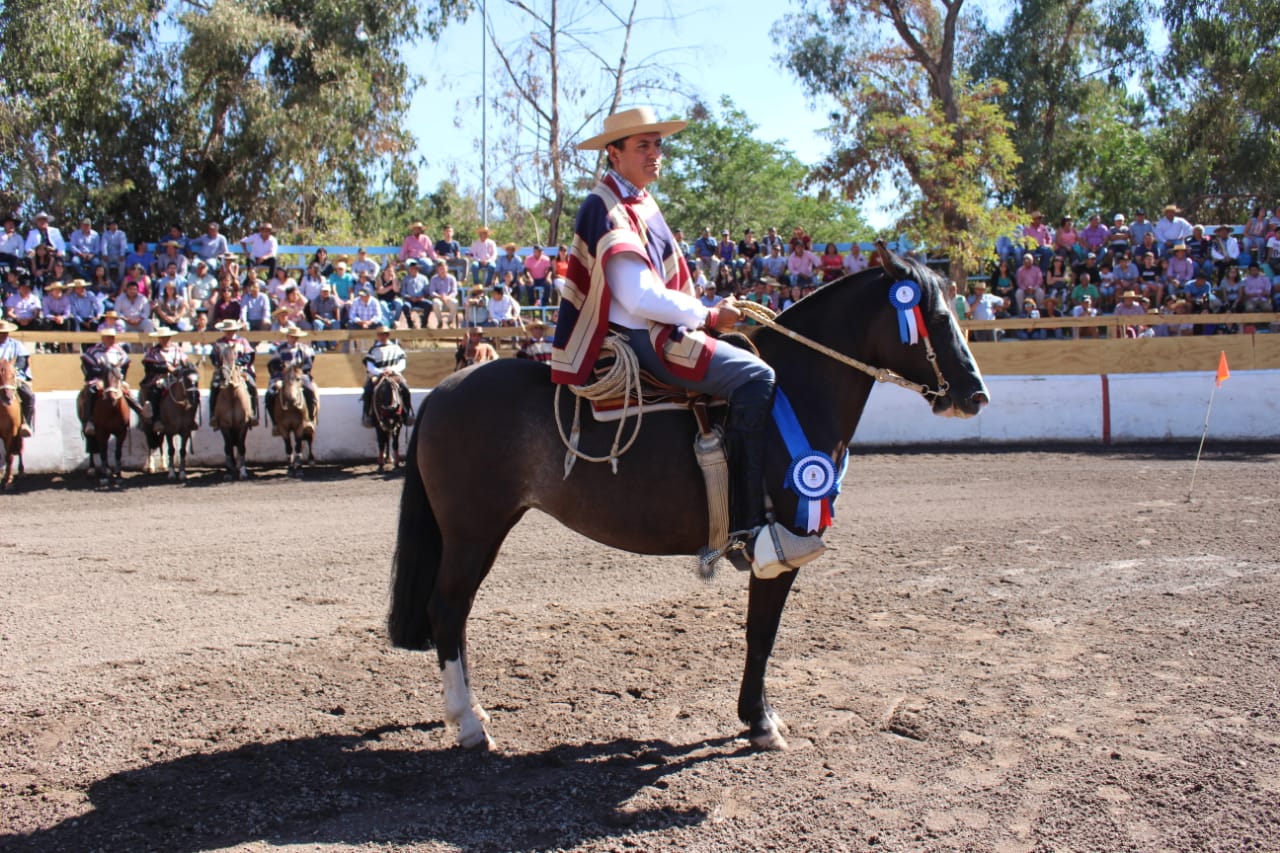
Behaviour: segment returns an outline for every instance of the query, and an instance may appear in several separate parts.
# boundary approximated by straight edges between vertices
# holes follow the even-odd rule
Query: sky
[[[816,132],[824,125],[823,111],[807,103],[798,81],[775,60],[778,50],[769,37],[774,22],[787,12],[788,5],[778,0],[706,0],[694,7],[682,3],[676,23],[662,22],[645,27],[634,36],[630,54],[634,61],[670,47],[681,48],[671,58],[692,87],[686,92],[714,106],[726,94],[758,125],[756,137],[768,141],[781,141],[802,163],[817,164],[828,148]],[[427,43],[411,50],[406,57],[411,71],[427,81],[414,96],[408,116],[409,128],[419,140],[419,152],[429,161],[418,177],[421,190],[432,190],[456,168],[463,185],[479,186],[480,112],[471,106],[484,87],[481,69],[481,19],[478,13],[464,24],[450,24],[438,45]],[[517,19],[504,0],[488,0],[488,10],[500,34],[510,32]],[[863,214],[873,227],[884,228],[896,217],[874,204],[864,207]],[[495,89],[497,58],[489,50],[490,92]],[[656,0],[639,0],[641,12],[660,10],[665,4]],[[500,165],[490,161],[490,186]],[[659,113],[666,114],[669,108],[658,103]],[[494,133],[490,114],[490,137]]]

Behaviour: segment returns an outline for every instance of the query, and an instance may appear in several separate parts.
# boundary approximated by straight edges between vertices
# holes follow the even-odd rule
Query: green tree
[[[704,225],[717,234],[725,227],[738,236],[745,227],[753,227],[758,238],[768,226],[776,226],[789,235],[791,226],[803,226],[820,241],[840,241],[869,238],[872,232],[851,203],[825,192],[815,194],[802,191],[809,169],[779,142],[764,142],[755,137],[758,127],[727,97],[722,97],[718,115],[702,106],[695,109],[688,128],[664,140],[664,170],[655,188],[663,200],[664,217],[673,225],[695,235]]]
[[[986,34],[967,71],[974,80],[999,79],[1007,85],[998,102],[1012,124],[1010,135],[1020,156],[1005,202],[1050,213],[1108,209],[1133,202],[1134,185],[1123,189],[1127,197],[1117,200],[1098,190],[1112,184],[1111,178],[1095,170],[1108,167],[1109,157],[1119,154],[1128,169],[1137,158],[1111,144],[1118,136],[1129,142],[1141,141],[1146,115],[1145,104],[1125,89],[1130,71],[1150,63],[1145,41],[1146,27],[1134,25],[1148,15],[1141,0],[1114,0],[1104,5],[1097,0],[1019,0],[1001,30]],[[1142,169],[1128,172],[1133,183],[1146,177]],[[1145,143],[1136,154],[1150,155]]]
[[[775,36],[784,47],[783,62],[798,78],[811,98],[831,106],[827,131],[833,151],[814,172],[814,179],[853,198],[867,198],[891,184],[908,203],[897,228],[925,245],[942,249],[960,269],[974,269],[996,237],[1013,229],[1016,212],[989,203],[1009,191],[1018,157],[1009,138],[1010,126],[996,100],[1006,91],[999,81],[975,81],[956,65],[957,50],[971,50],[977,34],[975,23],[961,15],[964,0],[800,0],[798,12],[775,24]]]

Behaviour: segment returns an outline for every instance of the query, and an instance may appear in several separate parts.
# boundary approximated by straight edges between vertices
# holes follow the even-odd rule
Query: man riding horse
[[[243,372],[252,410],[249,426],[256,426],[259,422],[259,405],[254,364],[256,353],[254,346],[246,339],[237,333],[244,325],[237,319],[225,319],[216,324],[215,329],[224,333],[214,344],[211,356],[215,368],[221,367],[224,356],[231,358],[239,364]],[[218,395],[222,388],[221,371],[215,369],[210,389],[209,400],[209,423],[211,429],[217,430],[221,428],[215,416]]]
[[[199,402],[198,371],[181,345],[173,340],[174,330],[162,325],[148,336],[157,340],[144,352],[143,361],[144,377],[140,385],[139,394],[143,402],[143,418],[150,421],[150,430],[156,434],[162,434],[164,427],[160,417],[161,404],[170,376],[181,376],[188,400],[198,413]]]
[[[0,319],[0,360],[8,361],[13,365],[17,380],[16,391],[20,401],[22,423],[19,429],[19,435],[24,438],[32,435],[34,412],[34,394],[30,386],[32,379],[29,364],[29,354],[24,344],[20,341],[10,337],[10,333],[17,330],[18,326]]]
[[[385,376],[391,381],[395,382],[401,396],[403,411],[402,421],[406,424],[412,423],[414,417],[409,386],[403,376],[403,372],[407,365],[407,357],[403,349],[396,343],[390,340],[390,331],[385,324],[380,323],[375,326],[376,332],[376,341],[363,359],[367,373],[361,401],[364,427],[374,427],[374,420],[372,410],[372,390],[376,379],[380,376]]]
[[[100,342],[91,346],[81,356],[81,367],[87,385],[81,394],[78,415],[81,421],[83,434],[88,438],[94,435],[93,411],[95,402],[102,390],[107,374],[114,368],[120,370],[121,384],[124,399],[128,405],[140,418],[144,417],[142,408],[124,381],[127,377],[130,361],[128,350],[116,343],[117,327],[114,323],[109,322],[99,328]]]
[[[611,330],[625,339],[636,354],[641,367],[666,383],[729,400],[725,441],[731,473],[731,531],[747,552],[746,562],[735,548],[729,555],[740,569],[754,559],[756,536],[767,524],[765,501],[765,442],[774,391],[774,370],[751,351],[709,338],[703,330],[731,330],[744,316],[731,297],[709,308],[695,296],[688,267],[655,200],[644,189],[660,176],[663,138],[685,128],[687,121],[659,122],[651,108],[638,108],[606,117],[603,132],[577,145],[580,150],[605,150],[610,168],[578,210],[572,252],[551,359],[552,379],[559,384],[586,384],[605,337]],[[799,548],[821,549],[816,536]]]
[[[313,347],[303,341],[307,333],[291,323],[286,329],[286,340],[277,344],[275,353],[268,363],[269,383],[265,396],[265,410],[269,419],[273,418],[273,405],[276,397],[279,393],[284,372],[293,367],[299,367],[302,372],[302,391],[307,409],[307,418],[314,423],[317,419],[317,391],[311,374],[316,353]],[[273,424],[273,435],[280,435],[278,425]]]

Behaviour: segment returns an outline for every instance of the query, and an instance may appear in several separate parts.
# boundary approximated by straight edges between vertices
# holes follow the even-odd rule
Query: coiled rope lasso
[[[609,334],[602,343],[601,350],[614,354],[614,362],[602,376],[588,384],[567,386],[578,398],[574,403],[574,419],[570,435],[566,435],[562,422],[560,395],[563,385],[557,385],[554,403],[557,429],[567,451],[565,462],[565,477],[568,477],[576,459],[591,462],[609,462],[614,474],[618,469],[618,459],[633,446],[640,432],[644,408],[640,392],[640,368],[637,356],[624,339],[615,334]],[[624,402],[612,445],[608,454],[603,456],[593,456],[580,451],[577,446],[580,433],[581,401],[612,399],[621,395]],[[633,393],[636,398],[635,423],[630,436],[624,444],[623,439]]]

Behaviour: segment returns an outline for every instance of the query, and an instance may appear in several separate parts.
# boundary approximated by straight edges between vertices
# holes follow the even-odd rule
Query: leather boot
[[[737,389],[730,398],[725,441],[726,453],[730,471],[730,532],[746,542],[749,548],[756,531],[766,523],[765,502],[765,441],[772,403],[773,383],[759,379]],[[739,548],[729,552],[731,562],[741,570],[749,569],[751,555]]]

